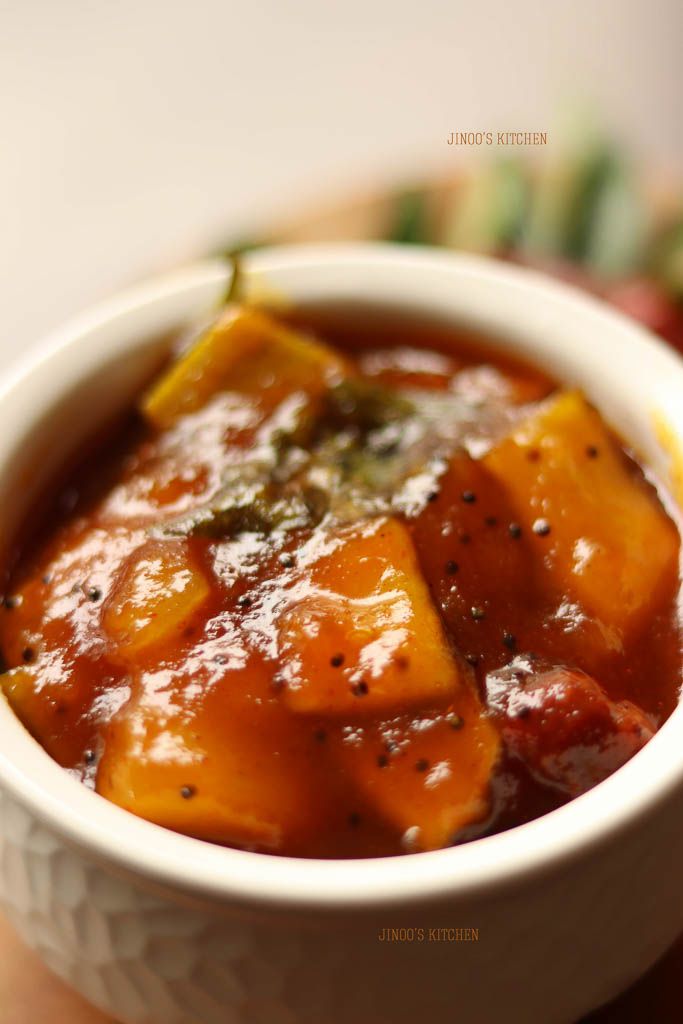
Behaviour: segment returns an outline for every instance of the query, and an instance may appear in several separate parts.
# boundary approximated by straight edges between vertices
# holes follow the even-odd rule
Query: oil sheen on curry
[[[231,305],[142,394],[132,423],[67,481],[30,544],[17,545],[0,612],[0,645],[6,669],[0,683],[17,716],[57,762],[111,802],[159,825],[206,840],[263,852],[312,857],[367,857],[433,850],[507,829],[554,809],[599,783],[644,746],[678,701],[681,663],[678,615],[680,535],[655,486],[580,392],[558,388],[548,377],[453,328],[370,312],[310,310],[284,320],[259,308]]]

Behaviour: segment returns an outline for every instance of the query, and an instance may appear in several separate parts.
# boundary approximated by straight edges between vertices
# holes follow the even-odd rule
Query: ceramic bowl
[[[571,803],[527,825],[456,848],[390,859],[329,862],[275,857],[213,846],[142,821],[88,791],[52,761],[0,700],[0,902],[22,936],[54,970],[115,1019],[130,1024],[357,1024],[569,1022],[615,995],[662,954],[683,926],[683,710],[679,707],[647,746],[605,782]],[[676,489],[677,449],[683,445],[683,363],[660,343],[601,304],[531,272],[472,257],[368,244],[271,249],[248,257],[245,280],[248,292],[291,301],[373,302],[435,314],[500,337],[501,343],[547,367],[561,380],[581,387],[634,448]],[[35,356],[0,384],[0,538],[7,543],[47,479],[84,440],[135,396],[168,349],[170,333],[207,314],[224,292],[228,273],[221,264],[206,262],[146,284],[90,312],[49,339]]]

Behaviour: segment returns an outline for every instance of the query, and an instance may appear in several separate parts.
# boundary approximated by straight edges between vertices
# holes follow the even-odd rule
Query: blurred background
[[[380,236],[508,253],[525,260],[575,263],[618,282],[644,274],[663,283],[667,302],[683,273],[677,247],[683,172],[682,72],[683,6],[679,0],[573,0],[461,3],[456,0],[348,0],[341,6],[309,0],[264,0],[242,4],[227,0],[0,0],[0,278],[2,282],[1,363],[14,359],[69,315],[136,279],[212,251],[276,237]],[[448,145],[451,132],[546,132],[547,144],[529,147]],[[654,318],[663,316],[659,292],[635,303],[655,303]]]

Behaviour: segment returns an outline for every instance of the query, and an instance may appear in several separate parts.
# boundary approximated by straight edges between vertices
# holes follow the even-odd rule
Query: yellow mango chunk
[[[153,673],[140,685],[133,700],[107,729],[104,752],[97,774],[97,790],[101,795],[138,816],[162,826],[209,841],[273,851],[314,829],[321,810],[310,790],[315,774],[305,746],[312,742],[282,708],[261,706],[257,716],[248,705],[224,699],[227,692],[237,687],[244,670],[235,671],[218,683],[219,693],[201,699],[195,707],[187,706],[186,695],[197,679],[189,676],[174,689],[163,683],[160,694]]]
[[[678,537],[674,526],[657,500],[655,492],[629,463],[599,415],[578,392],[566,392],[550,399],[485,456],[484,464],[504,485],[523,530],[535,548],[545,577],[557,591],[579,602],[585,610],[608,627],[624,631],[644,620],[678,566]]]
[[[489,780],[499,755],[500,744],[497,729],[484,715],[476,694],[466,685],[460,689],[452,711],[434,720],[416,720],[375,727],[359,743],[353,733],[338,742],[335,755],[345,775],[353,780],[364,802],[372,806],[386,822],[400,830],[406,850],[428,850],[440,848],[452,842],[460,830],[485,819],[489,811]]]
[[[23,725],[57,762],[70,768],[80,762],[84,746],[94,745],[96,724],[89,714],[92,703],[92,666],[86,663],[64,665],[59,658],[47,658],[29,667],[18,666],[0,675],[0,690]],[[109,692],[114,697],[117,684],[113,684]]]
[[[283,325],[262,311],[246,307],[231,307],[199,339],[152,387],[142,399],[141,410],[146,419],[157,428],[167,428],[181,416],[201,408],[212,396],[222,391],[232,391],[259,396],[265,410],[270,411],[291,393],[301,392],[314,396],[346,375],[348,368],[344,360],[329,347]]]
[[[38,682],[35,673],[26,668],[19,666],[0,674],[0,689],[13,709],[23,721],[26,717],[26,710],[35,696],[38,689]]]
[[[291,603],[279,620],[279,638],[285,684],[283,698],[292,710],[300,713],[337,714],[390,712],[411,705],[447,700],[460,685],[460,670],[449,645],[418,565],[413,544],[407,529],[397,520],[382,518],[345,531],[330,540],[327,553],[309,563],[291,593]]]
[[[190,557],[186,543],[181,540],[150,540],[137,549],[128,561],[103,608],[102,625],[117,652],[125,658],[134,660],[138,654],[161,643],[170,644],[177,640],[210,595],[208,580]]]
[[[59,761],[58,752],[64,748],[64,741],[61,734],[64,728],[64,715],[56,713],[57,701],[54,694],[59,694],[59,688],[44,688],[38,670],[18,666],[0,675],[0,690],[5,696],[10,706],[25,727],[55,759]]]

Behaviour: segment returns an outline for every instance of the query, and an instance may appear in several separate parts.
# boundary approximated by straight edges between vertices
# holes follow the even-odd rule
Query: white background
[[[12,359],[68,315],[135,278],[187,258],[225,238],[335,192],[430,168],[443,169],[464,156],[444,143],[450,130],[550,130],[559,100],[569,95],[587,97],[657,168],[683,168],[683,4],[678,0],[528,0],[460,3],[455,0],[352,0],[328,5],[321,0],[242,2],[153,0],[0,0],[0,362]]]

